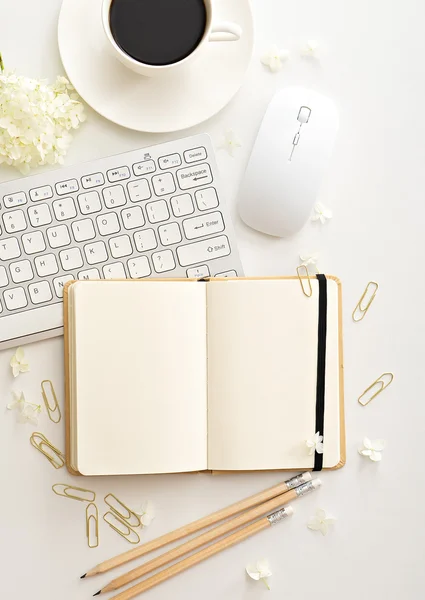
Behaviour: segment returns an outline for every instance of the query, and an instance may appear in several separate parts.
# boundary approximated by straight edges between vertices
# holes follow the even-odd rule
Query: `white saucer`
[[[145,132],[169,132],[181,130],[198,124],[213,116],[229,102],[239,89],[251,59],[253,46],[253,20],[249,0],[215,0],[215,21],[235,21],[243,28],[242,38],[236,42],[212,42],[208,44],[205,53],[182,73],[161,78],[147,78],[134,73],[124,66],[110,54],[101,22],[101,0],[63,0],[58,27],[58,39],[60,55],[68,77],[85,102],[105,118],[124,127]]]

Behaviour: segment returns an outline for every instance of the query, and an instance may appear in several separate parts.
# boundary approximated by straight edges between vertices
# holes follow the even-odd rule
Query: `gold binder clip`
[[[94,548],[98,547],[99,543],[99,528],[98,511],[97,507],[95,503],[89,503],[86,507],[86,529],[87,541],[89,548]],[[94,528],[91,532],[91,521],[95,522],[94,523]]]
[[[112,512],[114,513],[124,521],[131,527],[139,527],[141,523],[139,516],[130,509],[120,500],[113,494],[109,493],[104,498],[105,503],[109,506]]]
[[[128,523],[124,520],[115,512],[107,511],[103,516],[104,521],[114,530],[131,544],[136,544],[140,542],[140,537],[138,533],[128,525]]]
[[[313,293],[310,276],[308,269],[306,265],[301,265],[296,268],[302,290],[305,296],[310,297],[311,297]],[[304,269],[305,273],[304,277],[301,274],[301,270]],[[305,278],[307,278],[307,282],[308,286],[304,285]]]
[[[34,447],[45,456],[54,467],[54,468],[58,469],[64,466],[65,462],[65,458],[63,453],[50,442],[42,433],[38,432],[34,432],[30,437],[30,444]]]
[[[43,397],[49,419],[56,424],[60,422],[61,418],[61,413],[59,405],[53,384],[50,380],[43,380],[41,383],[42,398]],[[53,403],[53,408],[50,402],[50,398]],[[51,388],[48,390],[47,388]]]
[[[363,293],[352,314],[352,317],[355,322],[359,322],[363,319],[376,295],[379,285],[375,281],[370,281],[367,285]],[[365,305],[362,304],[366,297],[371,289],[371,294]]]
[[[361,395],[358,399],[358,401],[362,406],[366,406],[368,404],[385,389],[393,382],[394,376],[391,372],[384,373],[371,384]],[[371,389],[374,393],[369,397],[364,398]]]
[[[62,483],[58,483],[51,486],[54,493],[60,496],[65,497],[83,502],[87,502],[90,503],[95,501],[96,495],[93,491],[86,489]],[[80,494],[76,495],[68,492],[68,490],[76,491],[77,493],[80,492]]]

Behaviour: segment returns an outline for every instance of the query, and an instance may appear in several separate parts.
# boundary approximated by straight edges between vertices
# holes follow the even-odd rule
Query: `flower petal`
[[[372,442],[372,446],[373,450],[375,450],[379,452],[383,450],[384,449],[386,444],[385,440],[381,439],[377,439],[379,440],[375,440]]]
[[[359,448],[359,453],[364,456],[370,456],[372,452],[372,450],[368,449],[361,448],[360,450]]]
[[[370,460],[377,462],[381,461],[382,457],[382,454],[379,452],[373,450],[370,455]]]
[[[328,531],[328,525],[326,521],[322,521],[320,524],[320,525],[319,529],[322,534],[322,535],[326,535]]]
[[[257,581],[260,579],[260,574],[254,565],[250,564],[251,565],[247,565],[245,569],[247,574],[253,579]]]
[[[316,518],[318,517],[313,517],[308,521],[307,526],[308,528],[314,531],[316,531],[320,529],[321,522]]]
[[[324,446],[323,442],[318,442],[315,449],[318,454],[323,454],[324,450]]]
[[[372,443],[370,439],[366,437],[363,440],[363,444],[366,449],[372,449]]]
[[[326,519],[326,512],[322,509],[318,508],[316,512],[316,517],[320,520],[318,521],[322,521]]]

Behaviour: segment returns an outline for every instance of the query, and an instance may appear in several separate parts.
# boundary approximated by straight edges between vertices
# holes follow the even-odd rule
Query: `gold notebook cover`
[[[346,446],[344,400],[344,377],[343,354],[343,331],[342,308],[342,285],[340,280],[335,276],[326,274],[326,278],[336,281],[338,289],[338,322],[339,386],[340,412],[340,460],[338,464],[332,467],[324,467],[323,470],[336,470],[342,468],[346,462]],[[82,476],[82,474],[71,467],[69,459],[70,455],[71,432],[70,415],[70,403],[69,338],[68,297],[68,289],[76,281],[70,281],[65,284],[63,297],[64,311],[64,361],[65,383],[65,456],[67,468],[70,474],[77,476]],[[218,281],[241,280],[282,280],[309,279],[306,277],[295,276],[250,277],[228,278],[210,278],[210,282]],[[179,282],[186,281],[198,281],[197,279],[183,278],[156,278],[154,279],[140,279],[120,280],[123,281],[137,283],[153,281],[154,282],[167,281],[165,282],[175,281]],[[217,471],[205,470],[204,472],[208,472],[213,474],[236,473],[251,472],[242,470],[234,471],[229,470],[223,471]],[[298,469],[279,469],[279,471],[293,471]],[[268,471],[266,468],[260,471]],[[98,280],[101,281],[111,281],[109,280]]]

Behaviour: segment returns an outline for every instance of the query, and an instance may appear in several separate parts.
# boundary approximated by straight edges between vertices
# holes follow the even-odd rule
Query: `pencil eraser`
[[[289,505],[290,506],[286,506],[284,510],[287,515],[287,516],[291,516],[294,512],[293,507]]]
[[[318,478],[312,480],[312,484],[315,489],[321,486],[322,485],[322,481]]]
[[[310,472],[306,472],[304,473],[303,473],[302,477],[304,481],[305,482],[310,481],[312,478],[312,476]]]

